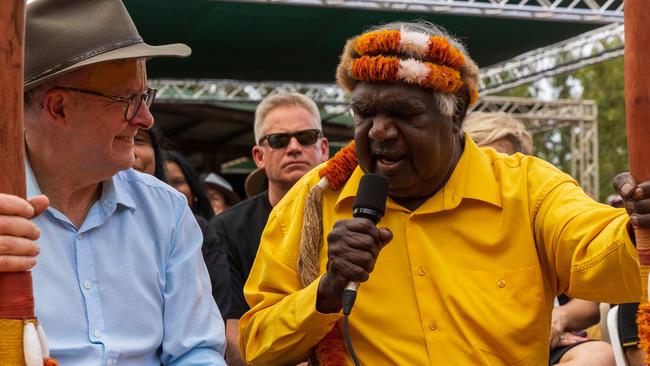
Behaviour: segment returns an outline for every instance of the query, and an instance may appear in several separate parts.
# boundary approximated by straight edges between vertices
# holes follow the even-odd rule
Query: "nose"
[[[387,116],[382,115],[378,115],[373,119],[371,128],[368,133],[369,138],[375,141],[383,141],[395,139],[397,138],[399,133],[393,121]]]
[[[291,137],[291,138],[288,145],[287,144],[286,150],[287,154],[291,155],[300,154],[302,151],[302,146],[298,141],[296,137]]]
[[[138,111],[134,117],[129,123],[141,129],[147,129],[151,128],[154,124],[154,119],[147,105],[143,102],[140,107]]]

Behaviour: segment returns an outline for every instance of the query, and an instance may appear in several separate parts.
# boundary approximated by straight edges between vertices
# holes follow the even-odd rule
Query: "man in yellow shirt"
[[[324,365],[353,364],[347,348],[342,347],[342,292],[348,281],[362,282],[350,320],[350,337],[362,365],[547,365],[553,297],[562,292],[572,297],[619,303],[640,298],[640,281],[636,253],[628,234],[630,220],[625,212],[590,200],[573,179],[542,160],[523,155],[507,156],[491,150],[482,151],[460,130],[467,110],[477,99],[478,69],[460,43],[428,23],[391,23],[347,41],[337,73],[339,84],[351,92],[354,115],[357,168],[346,156],[318,168],[304,176],[272,211],[244,292],[251,309],[241,320],[240,346],[249,363],[256,365],[296,364],[312,357]],[[366,219],[352,218],[352,205],[363,173],[375,173],[387,177],[389,184],[386,212],[377,228]],[[617,181],[625,197],[646,198],[627,175]],[[650,210],[638,201],[636,225]],[[316,227],[312,217],[314,202],[322,207]],[[314,248],[316,274],[310,274],[310,247]],[[309,247],[315,231],[317,245]]]

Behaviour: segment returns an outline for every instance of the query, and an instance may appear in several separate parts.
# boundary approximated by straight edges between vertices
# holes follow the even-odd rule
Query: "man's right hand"
[[[11,272],[26,271],[32,268],[36,263],[36,257],[40,250],[35,241],[40,237],[40,231],[34,223],[30,220],[39,215],[46,209],[49,204],[48,198],[43,195],[34,197],[30,200],[26,200],[14,195],[4,194],[0,193],[0,272]]]
[[[370,274],[373,270],[380,251],[387,244],[392,240],[392,232],[386,228],[377,228],[370,220],[362,218],[349,219],[337,221],[328,236],[328,255],[327,272],[321,279],[319,285],[316,309],[322,313],[334,313],[340,311],[342,307],[342,295],[347,282],[364,282],[368,280]]]

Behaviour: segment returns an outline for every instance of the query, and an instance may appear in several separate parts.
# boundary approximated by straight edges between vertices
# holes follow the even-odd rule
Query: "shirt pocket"
[[[548,340],[548,334],[541,334],[548,330],[548,324],[544,324],[546,317],[541,316],[545,300],[541,277],[541,269],[537,266],[507,271],[458,271],[456,277],[458,289],[449,297],[456,298],[449,310],[458,321],[467,340],[482,351],[491,355],[490,359],[502,359],[504,364],[510,365],[519,363],[544,347]]]

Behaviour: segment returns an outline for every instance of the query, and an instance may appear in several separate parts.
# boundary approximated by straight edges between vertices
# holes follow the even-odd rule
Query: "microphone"
[[[388,188],[388,180],[383,176],[376,174],[366,174],[361,178],[353,206],[353,218],[365,218],[371,221],[376,225],[384,215]],[[343,293],[343,313],[349,316],[354,303],[359,283],[350,281],[346,286]]]

